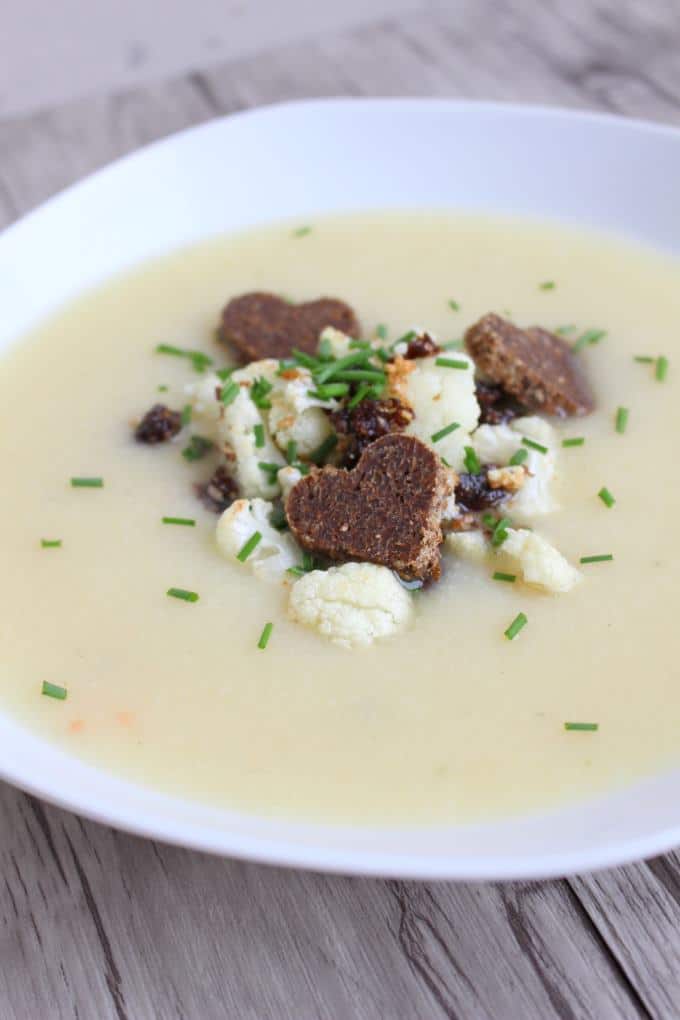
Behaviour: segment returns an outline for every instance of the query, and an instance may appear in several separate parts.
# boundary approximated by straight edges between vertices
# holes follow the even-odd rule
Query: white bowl
[[[378,208],[454,207],[558,218],[625,235],[668,251],[680,252],[680,130],[611,117],[541,108],[419,100],[336,100],[276,106],[211,122],[157,143],[92,176],[41,207],[0,236],[0,349],[61,303],[126,266],[214,234],[280,218],[309,218],[313,213]],[[615,793],[547,814],[463,827],[380,829],[300,824],[214,809],[133,785],[79,762],[0,715],[0,776],[61,806],[127,830],[210,851],[276,863],[347,872],[427,878],[487,879],[541,877],[611,865],[666,850],[680,841],[680,805],[677,799],[677,772],[660,775]]]

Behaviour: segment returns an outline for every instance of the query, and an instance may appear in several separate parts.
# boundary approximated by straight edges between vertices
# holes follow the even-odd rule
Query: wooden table
[[[221,860],[156,844],[91,824],[0,784],[0,1020],[167,1020],[436,1020],[680,1018],[680,860],[676,854],[600,874],[561,881],[499,885],[433,884],[326,877]],[[0,125],[0,224],[9,222],[60,188],[118,155],[186,125],[241,108],[285,98],[337,94],[441,95],[555,103],[680,122],[680,5],[677,0],[461,0],[276,51],[140,91],[90,100]]]

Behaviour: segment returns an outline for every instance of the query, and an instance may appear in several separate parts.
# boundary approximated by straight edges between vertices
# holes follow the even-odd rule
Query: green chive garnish
[[[309,454],[309,460],[313,463],[317,465],[321,464],[336,446],[338,442],[338,438],[337,434],[331,434],[313,451]]]
[[[375,350],[375,354],[380,361],[384,364],[390,361],[391,359],[390,353],[384,348],[378,348]]]
[[[613,496],[605,486],[598,493],[599,497],[605,505],[609,508],[613,507],[616,501]]]
[[[319,367],[319,360],[303,351],[296,348],[293,348],[291,352],[296,364],[301,365],[310,369],[314,369]]]
[[[581,446],[585,444],[585,437],[575,437],[573,438],[567,438],[562,441],[562,447],[568,448]]]
[[[624,407],[619,407],[617,410],[615,424],[615,428],[618,433],[623,434],[626,430],[629,414],[629,409]]]
[[[281,469],[282,465],[271,462],[258,462],[258,468],[269,476],[269,483],[274,484],[277,479],[278,471]]]
[[[41,548],[58,548],[62,546],[62,540],[41,539]]]
[[[465,360],[442,357],[437,357],[435,360],[435,365],[441,367],[466,370],[470,367],[469,362]]]
[[[227,385],[222,387],[220,397],[221,403],[225,406],[230,405],[240,393],[240,387],[235,381],[230,381]]]
[[[491,545],[498,548],[508,538],[507,531],[508,527],[511,527],[512,521],[506,517],[502,517],[495,525],[491,537]]]
[[[539,284],[539,289],[546,291],[554,289],[556,285],[555,281],[544,281]]]
[[[602,562],[612,561],[614,558],[613,554],[601,554],[597,555],[585,556],[580,558],[580,564],[588,564]]]
[[[161,384],[157,386],[157,391],[160,392],[167,392],[169,388],[167,384]]]
[[[260,637],[258,643],[257,647],[262,650],[266,648],[272,632],[273,628],[273,622],[267,622],[264,627]]]
[[[289,465],[296,461],[297,453],[297,443],[294,439],[290,439],[287,444],[286,453],[286,459]]]
[[[528,457],[528,453],[526,449],[520,447],[513,455],[508,462],[512,466],[517,466],[523,464]]]
[[[269,523],[277,530],[281,531],[287,529],[287,519],[284,511],[282,507],[274,507],[269,516]]]
[[[368,381],[374,383],[384,384],[386,380],[385,373],[377,368],[371,369],[354,369],[346,370],[337,374],[334,378],[339,382],[351,382]],[[321,389],[326,389],[326,386],[322,386]]]
[[[436,443],[459,428],[461,423],[453,422],[430,436],[431,442]]]
[[[192,527],[196,525],[195,519],[164,516],[162,519],[162,523],[170,525],[190,526]]]
[[[516,581],[516,575],[497,571],[493,575],[493,580],[511,583],[513,583]]]
[[[199,596],[196,592],[174,587],[172,587],[167,590],[166,595],[170,597],[176,598],[184,601],[193,603],[199,600]]]
[[[650,364],[654,363],[655,359],[651,356],[634,356],[634,361],[638,363]]]
[[[271,409],[271,402],[267,399],[269,393],[273,390],[273,385],[269,381],[261,377],[254,380],[250,388],[250,396],[253,402],[259,409],[266,410]]]
[[[669,362],[666,356],[659,356],[656,361],[655,376],[658,381],[664,381],[668,372]]]
[[[509,640],[513,640],[515,638],[528,622],[527,616],[521,611],[515,618],[508,628],[504,632],[505,637]]]
[[[575,731],[594,732],[599,729],[599,723],[581,722],[565,722],[564,727],[565,731]]]
[[[458,311],[460,308],[460,306],[458,302],[452,299],[451,298],[448,302],[449,307],[454,311]]]
[[[232,374],[236,369],[236,365],[231,367],[227,367],[217,370],[216,373],[217,377],[223,382],[230,378]]]
[[[327,401],[336,397],[343,396],[349,392],[350,387],[348,383],[330,383],[323,385],[317,386],[316,390],[308,390],[308,395],[313,398],[323,401]]]
[[[292,237],[299,238],[306,236],[311,232],[312,228],[309,224],[295,229],[292,233]]]
[[[606,330],[591,329],[582,334],[574,343],[572,347],[573,351],[578,352],[582,350],[587,346],[592,345],[597,343],[606,336]]]
[[[464,460],[464,464],[467,472],[471,474],[479,474],[481,471],[481,463],[474,449],[470,446],[465,446],[464,449],[465,453]]]
[[[388,329],[385,324],[381,323],[376,326],[375,333],[376,337],[382,340],[386,340],[388,335]]]
[[[189,443],[182,451],[182,455],[187,461],[192,462],[200,459],[206,455],[213,446],[211,441],[199,435],[193,435],[190,439]]]
[[[245,562],[250,555],[254,550],[262,539],[262,535],[259,531],[255,531],[243,545],[237,555],[237,559],[241,562]]]
[[[526,437],[522,437],[522,442],[525,446],[529,448],[537,451],[543,454],[547,454],[549,452],[549,448],[533,440]]]
[[[333,354],[331,342],[329,338],[325,337],[320,340],[318,347],[318,357],[323,362],[327,362],[333,360]]]
[[[181,357],[187,358],[192,361],[193,368],[199,372],[203,372],[205,368],[213,364],[212,358],[203,352],[189,349],[180,348],[173,345],[165,344],[158,344],[155,349],[157,353],[161,353]]]
[[[264,427],[262,424],[254,425],[255,447],[260,448],[264,447],[265,443],[265,436]]]
[[[43,680],[41,691],[42,695],[50,697],[57,700],[66,700],[68,692],[66,688]]]
[[[192,404],[186,404],[183,408],[181,414],[181,425],[184,427],[188,425],[191,421],[192,417]]]
[[[347,404],[347,409],[350,410],[354,409],[359,403],[371,393],[373,387],[368,383],[363,383],[358,387],[356,392]]]
[[[102,488],[104,484],[103,478],[99,477],[71,477],[70,481],[71,487],[82,488]]]
[[[317,386],[330,382],[338,376],[338,374],[354,367],[368,367],[368,361],[372,352],[369,345],[368,351],[363,345],[350,353],[328,364],[321,367],[317,365],[312,367],[314,374],[314,380]]]

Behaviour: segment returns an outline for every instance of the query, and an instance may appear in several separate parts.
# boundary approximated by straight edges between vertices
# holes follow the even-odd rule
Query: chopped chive
[[[166,392],[170,389],[169,388],[167,384],[161,384],[157,386],[157,391],[160,392]]]
[[[497,519],[493,513],[487,511],[482,514],[482,522],[485,526],[485,527],[493,529],[497,523]]]
[[[270,638],[273,628],[273,622],[267,622],[264,627],[260,636],[257,647],[262,650],[266,648]]]
[[[331,342],[328,337],[322,337],[318,346],[318,357],[323,362],[331,361],[333,357],[333,352]]]
[[[372,390],[372,386],[367,383],[362,383],[357,389],[356,393],[352,397],[347,404],[347,409],[350,410],[354,409],[360,402],[370,394]]]
[[[376,326],[375,333],[376,337],[382,340],[386,340],[388,335],[388,329],[386,325],[381,323]]]
[[[66,700],[68,692],[66,688],[46,681],[43,681],[41,689],[41,694],[57,700]]]
[[[264,427],[261,423],[254,426],[255,446],[256,448],[260,448],[264,447],[265,443],[265,436]]]
[[[293,358],[283,358],[285,359],[280,359],[278,364],[277,375],[281,375],[285,372],[289,371],[298,367],[298,362]]]
[[[575,731],[594,732],[599,729],[599,723],[583,722],[565,722],[564,727],[565,731]]]
[[[294,359],[296,364],[301,365],[310,369],[314,369],[319,367],[319,363],[318,359],[312,356],[307,353],[296,348],[292,348],[291,354]]]
[[[262,539],[262,535],[260,531],[255,531],[245,542],[239,551],[236,558],[241,562],[245,562],[250,555],[254,550]]]
[[[213,359],[204,352],[181,348],[173,345],[161,343],[156,346],[155,352],[191,359],[194,368],[198,371],[203,371],[208,366],[213,364]]]
[[[309,455],[309,460],[313,463],[317,465],[321,464],[332,450],[335,448],[338,442],[338,438],[337,434],[331,434],[313,451]]]
[[[193,603],[199,600],[199,595],[195,592],[180,588],[172,587],[167,590],[166,595],[174,598]]]
[[[236,366],[222,368],[216,371],[217,377],[223,382],[230,378],[232,374],[236,369]]]
[[[514,583],[516,580],[516,575],[497,571],[491,576],[494,580],[503,582]]]
[[[659,356],[656,361],[655,376],[658,381],[664,381],[667,375],[669,364],[667,357],[663,356]]]
[[[162,519],[162,523],[172,525],[188,526],[192,527],[196,525],[195,519],[164,516]]]
[[[193,462],[202,458],[212,449],[213,445],[212,441],[201,436],[197,435],[193,435],[190,439],[189,443],[182,451],[182,456],[189,462]]]
[[[349,382],[368,381],[378,383],[384,383],[386,379],[385,373],[376,367],[375,369],[350,369],[336,374],[333,378],[339,382]]]
[[[601,554],[597,555],[585,556],[580,558],[580,564],[588,564],[602,562],[612,561],[614,558],[613,554]]]
[[[371,349],[367,349],[362,347],[320,368],[318,365],[314,366],[314,380],[317,385],[327,383],[334,379],[340,373],[357,366],[366,366],[371,353]]]
[[[205,369],[213,364],[213,359],[201,352],[194,352],[191,356],[192,366],[196,372],[203,373]]]
[[[440,455],[440,459],[444,466],[448,468],[452,468],[452,464],[444,457]]]
[[[562,447],[568,448],[573,447],[581,446],[585,444],[585,437],[574,437],[572,438],[567,438],[562,440]]]
[[[458,302],[452,299],[449,299],[448,304],[449,308],[450,308],[454,311],[458,311],[460,310],[460,306]]]
[[[330,383],[318,386],[315,390],[308,390],[308,395],[313,398],[325,401],[339,396],[343,396],[349,392],[350,387],[348,383]]]
[[[436,443],[459,428],[461,423],[453,422],[430,436],[431,442]]]
[[[522,612],[520,612],[509,626],[504,633],[505,637],[512,641],[515,638],[528,622],[527,616]]]
[[[393,350],[399,345],[403,343],[406,344],[410,343],[417,335],[416,331],[410,330],[404,334],[392,343],[391,348]]]
[[[236,398],[240,392],[240,386],[232,380],[228,385],[221,388],[220,401],[225,406],[229,406]]]
[[[465,446],[464,449],[465,453],[464,460],[464,464],[467,472],[474,475],[481,473],[482,468],[481,463],[474,449],[470,446]]]
[[[41,548],[58,548],[62,546],[62,540],[41,539]]]
[[[533,440],[526,437],[522,437],[522,442],[525,446],[529,448],[537,451],[543,454],[547,454],[549,452],[549,448]]]
[[[287,444],[286,453],[286,459],[289,465],[296,461],[297,453],[297,443],[294,439],[290,439]]]
[[[457,369],[467,369],[471,366],[468,361],[460,359],[456,359],[441,357],[437,357],[435,360],[435,366]]]
[[[587,346],[592,345],[597,343],[606,336],[606,330],[592,329],[582,334],[574,343],[572,346],[573,351],[578,352],[582,350]]]
[[[274,507],[269,517],[269,523],[277,530],[281,531],[287,529],[287,519],[284,511],[282,507]]]
[[[348,347],[353,350],[361,350],[368,353],[365,355],[369,357],[368,352],[372,352],[373,349],[370,341],[356,338],[351,338]]]
[[[655,359],[651,356],[634,356],[634,361],[638,363],[650,364],[654,363]]]
[[[313,555],[308,551],[303,551],[302,564],[305,571],[309,572],[313,571],[315,567],[315,563]]]
[[[517,466],[523,464],[527,458],[528,454],[527,450],[523,448],[519,448],[512,456],[509,461],[510,466]]]
[[[548,280],[540,283],[539,285],[539,289],[544,291],[551,290],[555,289],[556,285],[555,281]]]
[[[508,517],[503,517],[497,521],[492,532],[491,541],[492,546],[497,547],[501,546],[508,537],[507,530],[512,524],[512,522]]]
[[[266,378],[260,377],[253,381],[249,391],[251,399],[258,409],[267,410],[271,408],[271,402],[267,399],[268,395],[273,389],[273,385]]]
[[[616,414],[615,427],[616,431],[621,434],[625,433],[629,416],[629,409],[624,407],[619,407]]]
[[[609,508],[613,507],[616,501],[613,496],[605,486],[598,493],[599,497],[605,505]]]
[[[181,414],[181,424],[184,428],[191,422],[192,416],[192,404],[186,404],[183,408]]]
[[[389,362],[391,359],[389,352],[383,348],[381,346],[375,350],[375,354],[380,361],[384,364]]]
[[[282,465],[270,462],[258,462],[258,468],[269,476],[269,483],[273,484],[276,482],[278,473]]]
[[[82,488],[102,488],[104,484],[103,478],[99,477],[71,477],[70,481],[71,487]]]
[[[292,566],[288,568],[286,572],[294,576],[298,577],[302,577],[307,573],[302,566]]]
[[[306,236],[311,232],[312,228],[309,224],[295,229],[292,233],[292,237],[299,238]]]

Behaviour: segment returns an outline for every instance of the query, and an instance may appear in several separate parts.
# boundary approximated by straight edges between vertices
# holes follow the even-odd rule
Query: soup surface
[[[285,224],[205,243],[142,267],[79,299],[4,354],[0,376],[0,454],[7,469],[0,508],[0,554],[3,564],[0,705],[34,730],[102,768],[167,791],[254,812],[317,820],[423,824],[467,821],[538,809],[601,790],[680,761],[677,608],[679,487],[674,476],[680,420],[674,370],[680,266],[660,255],[558,226],[431,213],[318,219],[306,233]],[[384,323],[392,340],[417,323],[445,341],[462,337],[465,327],[492,309],[523,325],[606,329],[607,336],[581,353],[597,398],[595,414],[558,425],[563,436],[584,436],[585,445],[560,450],[557,511],[543,519],[540,530],[571,560],[612,552],[614,561],[583,565],[584,581],[568,595],[552,596],[492,580],[487,570],[448,557],[441,583],[416,596],[416,620],[404,633],[366,649],[341,649],[286,619],[286,594],[227,561],[216,552],[215,517],[197,501],[193,488],[211,469],[181,458],[182,438],[154,449],[133,443],[129,422],[158,398],[180,408],[182,386],[196,378],[189,360],[155,353],[158,342],[202,349],[227,364],[212,336],[222,305],[235,294],[260,288],[302,301],[331,293],[354,305],[367,336]],[[671,358],[665,382],[635,355]],[[68,688],[65,702],[40,696],[43,680]],[[529,623],[512,643],[503,632],[520,610]],[[165,597],[170,585],[201,593],[195,604]],[[102,489],[72,488],[71,476],[103,476]],[[598,732],[565,732],[566,720],[597,721]],[[196,518],[195,528],[162,525],[163,515]],[[265,620],[276,624],[266,650],[256,647]],[[613,427],[618,406],[630,409],[625,434]],[[610,509],[597,496],[605,485],[617,499]],[[62,540],[62,547],[42,548],[41,538]]]

